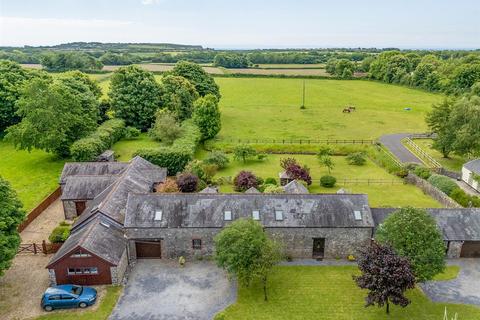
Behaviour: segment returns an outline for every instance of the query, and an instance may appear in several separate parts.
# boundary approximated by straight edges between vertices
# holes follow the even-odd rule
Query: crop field
[[[325,69],[309,68],[302,68],[304,69],[296,68],[289,69],[287,68],[237,68],[235,69],[225,69],[227,73],[234,74],[240,74],[263,75],[279,75],[302,76],[317,76],[330,77],[330,74],[326,73]]]
[[[218,172],[215,178],[224,177],[233,177],[242,170],[247,170],[252,172],[258,176],[264,178],[273,177],[278,181],[278,175],[281,170],[280,163],[280,159],[287,157],[294,157],[300,164],[309,166],[312,179],[312,184],[309,188],[311,193],[335,193],[338,189],[342,188],[351,193],[366,193],[369,197],[370,205],[375,206],[387,206],[398,207],[411,205],[417,207],[440,207],[439,203],[430,197],[422,193],[422,191],[414,186],[402,183],[403,180],[385,171],[369,159],[364,166],[356,166],[348,164],[345,157],[341,156],[332,156],[335,166],[330,174],[337,178],[337,185],[333,188],[325,188],[320,186],[319,179],[324,175],[329,174],[328,170],[320,165],[316,156],[306,155],[268,155],[267,159],[260,161],[251,160],[245,163],[232,160],[231,158],[228,167]],[[222,185],[219,189],[223,192],[233,192],[233,185]],[[369,179],[376,180],[381,179],[383,184],[371,183],[372,184],[365,183],[365,179]],[[356,184],[349,180],[345,184],[343,179],[363,179],[361,184]]]
[[[323,69],[325,68],[325,64],[259,64],[258,66],[259,68],[268,69]]]
[[[442,100],[442,96],[404,87],[363,80],[337,80],[319,79],[305,80],[306,90],[306,109],[300,109],[302,102],[302,79],[256,78],[215,78],[221,89],[222,97],[220,104],[222,113],[222,128],[218,139],[247,139],[258,138],[281,139],[374,139],[386,133],[415,132],[425,132],[427,128],[424,119],[432,104]],[[350,113],[343,113],[344,106],[354,105],[357,111]],[[409,112],[404,108],[410,108]]]
[[[163,72],[172,70],[174,66],[174,64],[152,63],[147,63],[143,64],[139,64],[137,65],[149,71],[156,72]],[[204,70],[208,73],[213,74],[224,74],[224,71],[220,68],[209,66],[203,66]],[[123,66],[119,66],[107,65],[103,67],[103,70],[110,71],[114,71]]]

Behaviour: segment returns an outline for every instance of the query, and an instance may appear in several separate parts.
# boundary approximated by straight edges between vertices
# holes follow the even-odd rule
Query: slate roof
[[[214,194],[218,193],[218,189],[216,187],[212,187],[211,186],[207,187],[200,191],[199,193],[203,194],[207,193],[208,194]]]
[[[47,268],[49,268],[65,256],[71,253],[75,248],[80,247],[98,256],[104,260],[114,265],[118,265],[119,262],[123,253],[126,248],[126,240],[121,229],[107,222],[100,217],[96,217],[81,229],[74,231],[49,262]]]
[[[245,191],[246,194],[257,194],[261,193],[257,188],[253,187],[250,188]]]
[[[69,176],[66,178],[66,182],[62,190],[61,200],[89,200],[93,199],[103,191],[114,182],[119,178],[115,175],[110,175],[96,176],[93,175],[89,176]]]
[[[297,180],[293,180],[287,184],[283,187],[286,194],[309,194],[309,192],[307,188]]]
[[[279,178],[282,179],[291,179],[291,177],[286,173],[288,172],[284,171],[279,173]]]
[[[450,209],[426,209],[428,213],[429,213],[433,216],[442,232],[445,240],[458,241],[480,241],[480,209],[476,208],[456,208]],[[391,208],[371,208],[376,227],[380,224],[392,213],[399,209]]]
[[[480,159],[475,159],[477,160],[468,161],[470,162],[465,163],[463,167],[469,170],[474,173],[479,174],[480,174]]]
[[[233,220],[243,217],[251,217],[252,210],[260,210],[261,221],[265,227],[366,227],[373,228],[374,224],[368,204],[367,195],[344,195],[328,194],[306,195],[292,194],[288,195],[282,194],[147,194],[129,194],[126,217],[124,227],[129,228],[144,227],[167,228],[187,228],[191,227],[208,228],[220,228],[229,223],[223,220],[224,210],[232,211]],[[154,221],[155,210],[163,210],[163,221]],[[275,210],[282,210],[284,218],[281,222],[275,220]],[[362,220],[358,221],[354,219],[354,211],[362,211]]]
[[[154,183],[165,181],[167,172],[165,168],[161,168],[152,164],[140,157],[136,157],[130,161],[127,167],[114,183],[110,185],[107,189],[96,197],[89,206],[74,224],[74,228],[82,224],[98,212],[110,218],[120,224],[123,224],[125,216],[125,211],[128,194],[133,193],[150,193]]]
[[[82,176],[91,175],[95,176],[104,175],[117,175],[124,171],[128,164],[123,162],[67,162],[64,166],[60,179],[60,184],[66,183],[67,177],[72,176],[76,176],[80,175]]]

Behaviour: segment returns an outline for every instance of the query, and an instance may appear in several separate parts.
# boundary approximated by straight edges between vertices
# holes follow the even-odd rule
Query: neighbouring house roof
[[[200,193],[204,194],[205,193],[210,194],[214,194],[218,193],[218,189],[215,187],[214,187],[208,186],[210,187],[207,187],[199,192]]]
[[[129,228],[143,227],[162,228],[170,228],[209,227],[220,228],[229,223],[223,220],[224,211],[231,211],[234,219],[251,217],[252,210],[260,211],[261,221],[265,227],[368,227],[373,228],[374,224],[368,204],[367,195],[348,195],[326,194],[307,195],[303,194],[212,194],[129,194],[124,227]],[[161,221],[154,221],[155,211],[162,210],[163,216]],[[275,211],[283,211],[283,221],[275,220]],[[361,220],[355,220],[355,210],[361,216]]]
[[[136,157],[128,163],[126,168],[114,183],[113,183],[93,200],[84,212],[74,224],[74,229],[88,220],[98,212],[122,225],[125,217],[125,211],[128,194],[133,193],[151,193],[153,184],[165,181],[167,170],[154,165],[140,157]]]
[[[106,161],[111,158],[113,159],[114,153],[114,151],[112,150],[107,150],[105,151],[97,157],[97,160],[100,161]]]
[[[477,159],[470,161],[464,164],[463,167],[474,173],[479,174],[480,174],[480,159]]]
[[[279,178],[282,179],[291,179],[290,175],[288,175],[286,171],[281,172],[279,174]]]
[[[82,176],[91,175],[95,176],[104,175],[117,175],[124,171],[128,164],[123,162],[70,162],[65,164],[60,178],[60,184],[66,183],[67,177],[72,176],[76,176],[80,175]]]
[[[301,183],[297,180],[293,180],[287,184],[283,187],[286,194],[308,194],[309,192],[307,188]]]
[[[438,226],[442,232],[445,240],[458,241],[480,241],[480,208],[455,208],[441,209],[432,208],[425,210],[432,215],[436,221]],[[377,227],[392,213],[399,209],[391,208],[373,208],[371,209],[375,224]]]
[[[47,268],[49,268],[64,257],[71,254],[74,249],[80,247],[108,262],[114,265],[118,265],[126,247],[126,238],[124,237],[123,230],[106,221],[99,217],[96,217],[81,229],[74,231],[49,262]]]
[[[62,190],[61,200],[89,200],[93,199],[118,179],[118,175],[111,175],[95,176],[68,176],[65,181],[66,181],[64,186]]]
[[[253,187],[250,188],[245,191],[246,194],[257,194],[261,193],[257,188]]]

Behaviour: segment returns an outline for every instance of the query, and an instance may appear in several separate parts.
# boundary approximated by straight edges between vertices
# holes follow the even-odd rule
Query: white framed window
[[[68,268],[67,272],[69,276],[70,275],[93,275],[98,274],[98,268],[96,267],[82,267],[80,268]]]
[[[361,211],[355,210],[354,212],[354,216],[356,221],[361,221],[362,219],[362,215]]]
[[[78,251],[71,255],[72,258],[87,258],[92,256],[88,253],[81,250]]]
[[[284,219],[283,216],[283,211],[281,210],[275,210],[275,220],[278,221],[282,221]]]
[[[252,219],[255,220],[260,220],[260,212],[257,210],[253,210],[252,213]]]
[[[156,209],[155,214],[154,220],[157,221],[161,221],[163,216],[163,211],[161,210],[157,210]]]
[[[225,212],[224,210],[224,220],[227,221],[231,221],[232,219],[232,212],[230,210],[226,210]]]

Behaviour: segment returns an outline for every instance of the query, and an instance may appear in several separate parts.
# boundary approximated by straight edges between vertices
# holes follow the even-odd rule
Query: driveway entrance
[[[112,320],[128,319],[171,320],[187,319],[194,320],[212,319],[214,315],[236,301],[236,287],[227,279],[226,274],[212,263],[202,262],[188,262],[184,268],[180,267],[176,261],[146,260],[138,260],[129,277],[128,282],[110,318]]]

